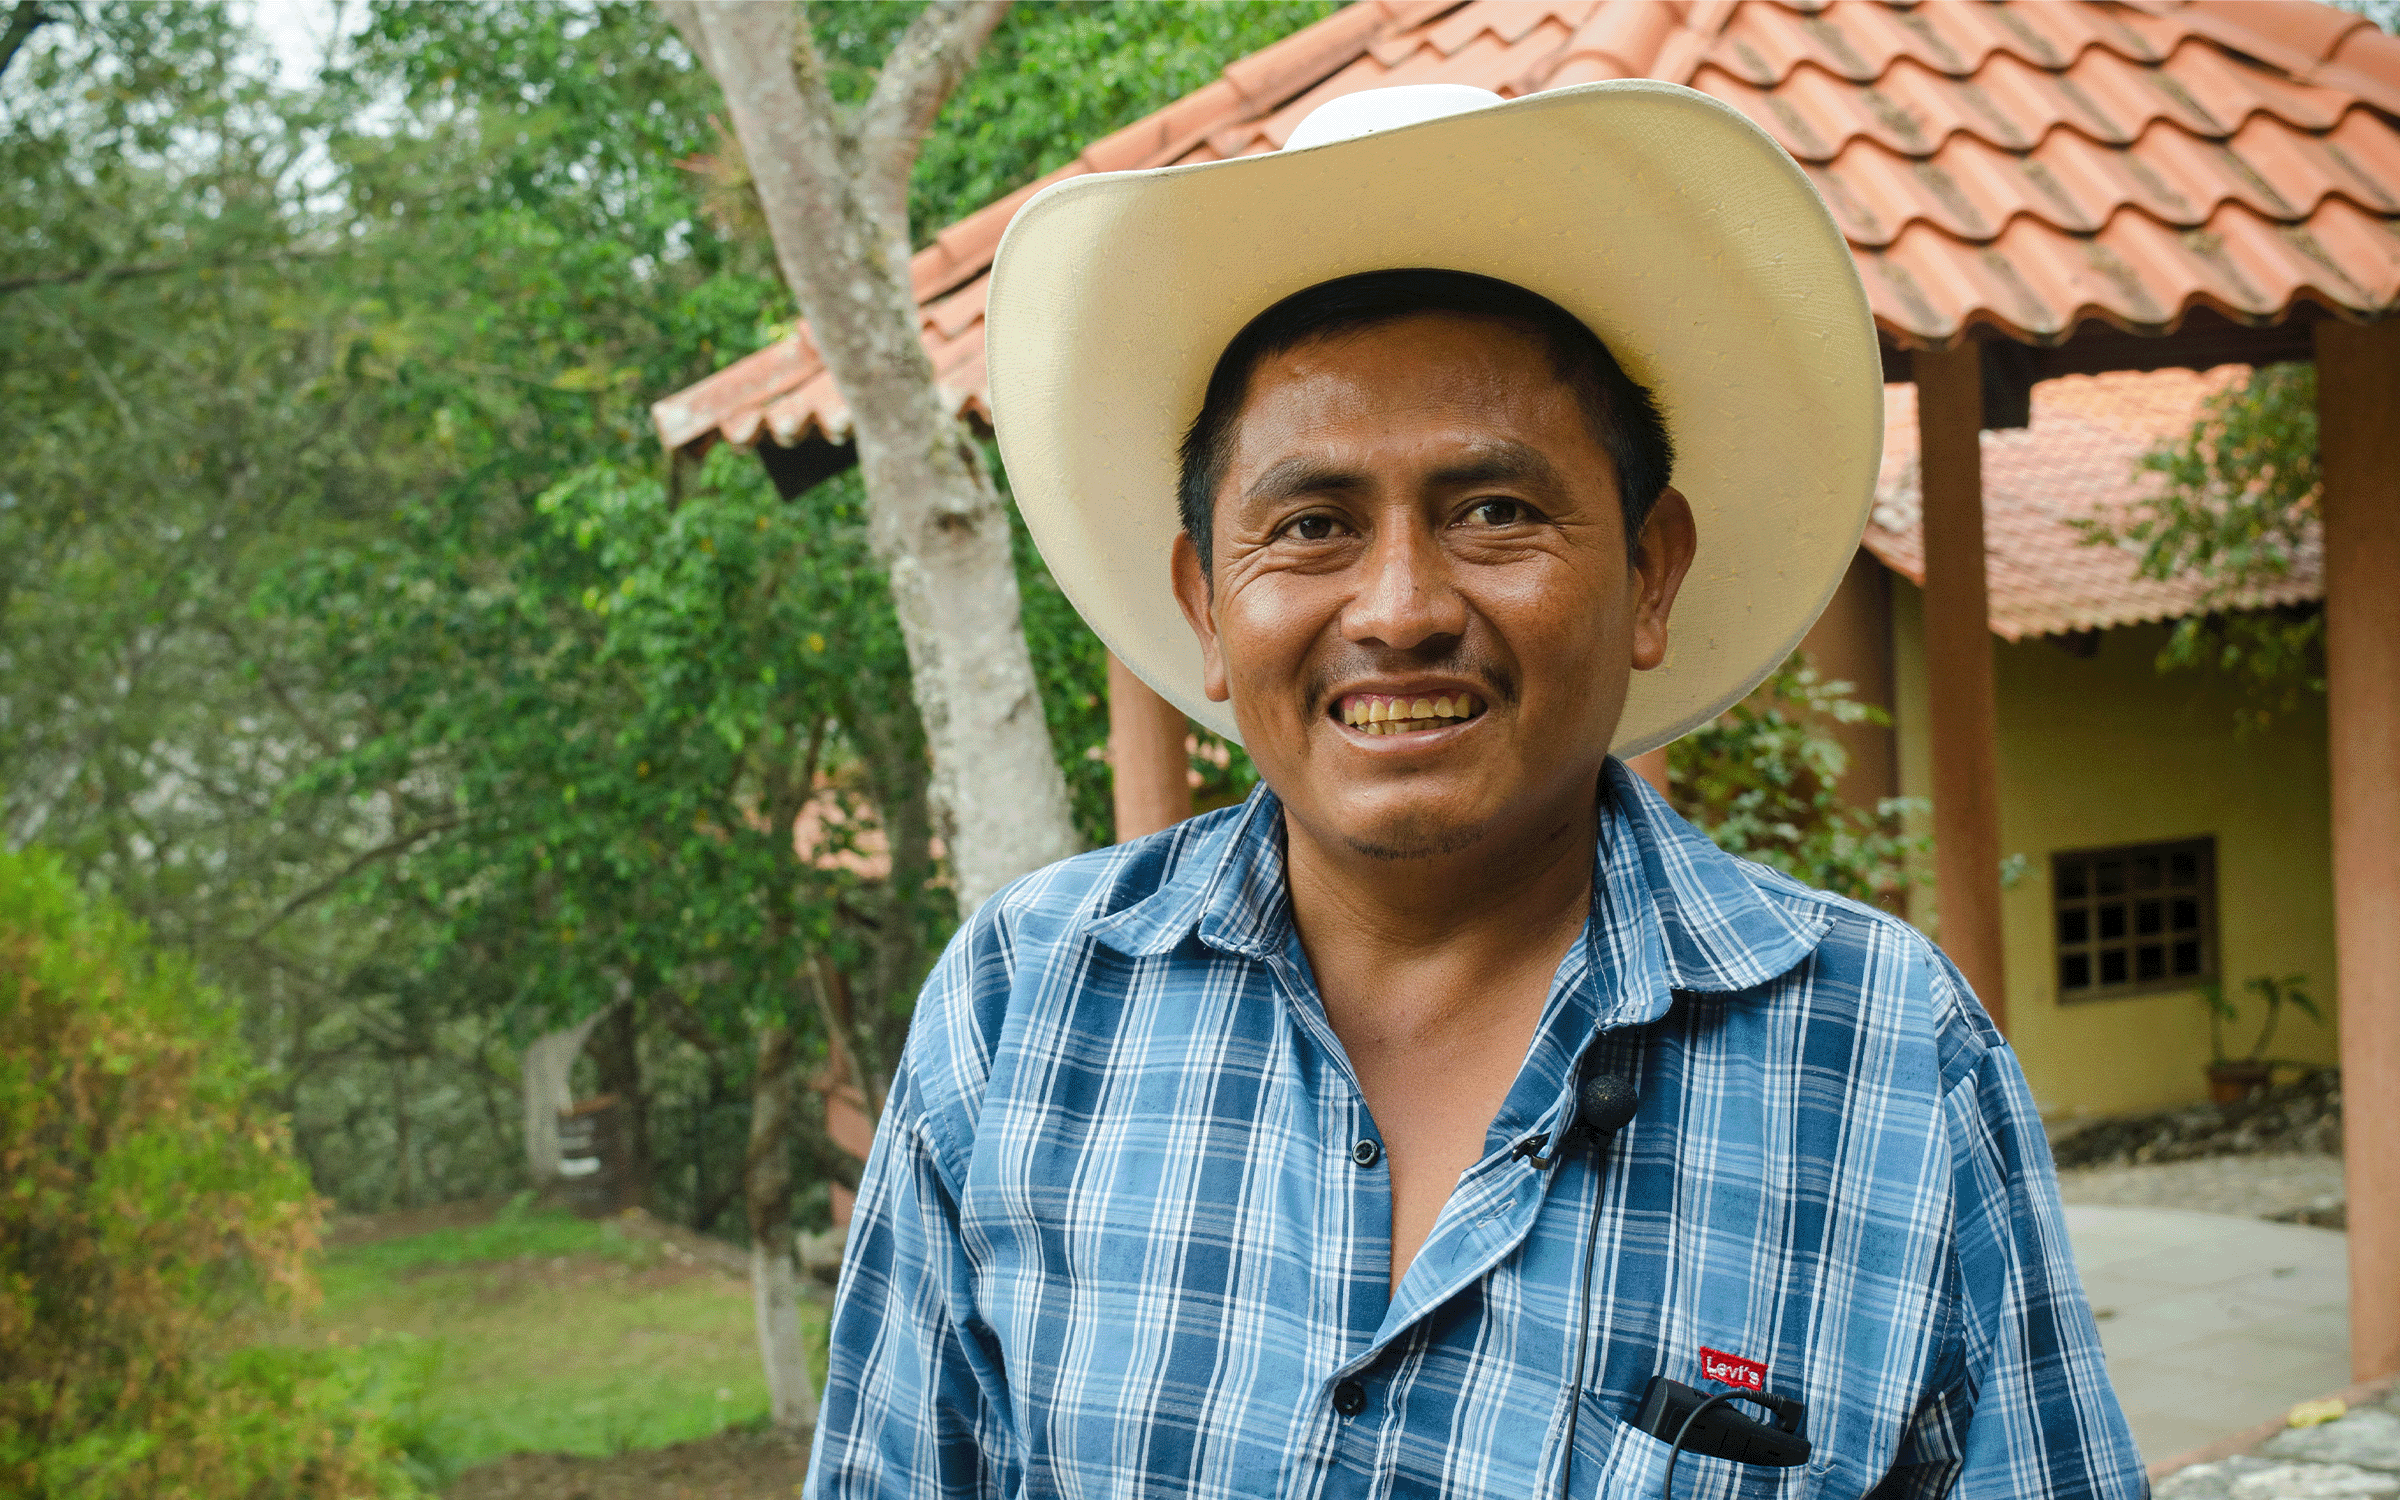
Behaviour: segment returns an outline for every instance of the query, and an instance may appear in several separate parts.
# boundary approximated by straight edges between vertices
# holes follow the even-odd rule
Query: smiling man
[[[1391,89],[1326,105],[1271,159],[1067,182],[1021,210],[994,270],[989,337],[1004,456],[1051,569],[1130,666],[1248,747],[1263,784],[1245,805],[1036,873],[979,911],[930,978],[862,1187],[837,1312],[812,1494],[1064,1496],[2138,1495],[2144,1486],[2071,1265],[2041,1130],[2013,1058],[1953,968],[1905,923],[1723,855],[1620,764],[1738,700],[1789,651],[1849,560],[1879,450],[1879,363],[1849,255],[1797,168],[1734,113],[1684,89],[1613,83],[1503,105],[1466,89]]]

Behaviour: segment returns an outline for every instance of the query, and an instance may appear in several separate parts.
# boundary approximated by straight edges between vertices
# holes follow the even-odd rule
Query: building
[[[1325,98],[1363,88],[1418,82],[1472,83],[1510,96],[1599,79],[1650,76],[1724,98],[1777,138],[1819,185],[1852,244],[1882,338],[1887,380],[1915,389],[1921,571],[1914,592],[1892,589],[1893,676],[1904,726],[1894,754],[1902,784],[1931,791],[1940,939],[2001,1023],[2033,1048],[2054,1018],[2019,1015],[2024,969],[2056,960],[2028,939],[2000,879],[2004,855],[2068,833],[2013,821],[2005,805],[2069,807],[2033,767],[2071,767],[2105,822],[2115,721],[2084,701],[2079,743],[2058,718],[2002,711],[2020,695],[2112,694],[2130,711],[2141,627],[2112,628],[2087,684],[2026,640],[1993,644],[1981,431],[2024,427],[2036,384],[2074,375],[2310,360],[2318,363],[2328,684],[2323,762],[2272,770],[2324,785],[2335,941],[2319,992],[2338,1004],[2346,1097],[2354,1366],[2362,1378],[2400,1369],[2400,321],[2400,43],[2355,14],[2301,0],[2170,0],[1891,4],[1857,0],[1364,0],[1231,66],[1205,88],[1094,144],[1058,175],[1215,160],[1274,149]],[[669,448],[751,443],[787,487],[842,465],[850,417],[803,331],[656,405],[656,427]],[[981,419],[983,279],[1002,228],[1036,183],[945,230],[911,263],[926,347],[959,412]],[[1129,678],[1118,678],[1119,768],[1142,807],[1172,803],[1181,729]],[[2079,1010],[2058,1044],[2155,1045],[2138,1008]],[[2208,767],[2171,759],[2153,777],[2202,774]]]
[[[2200,605],[2199,584],[2142,580],[2129,552],[2086,544],[2074,520],[2123,512],[2149,488],[2137,458],[2191,428],[2204,399],[2250,373],[2237,365],[2203,373],[2177,370],[2064,377],[2032,388],[2028,427],[1981,434],[2002,846],[2007,878],[2000,899],[2011,1037],[2045,1113],[2076,1117],[2183,1104],[2202,1096],[2211,1041],[2197,987],[2213,981],[2246,1010],[2229,1050],[2245,1051],[2262,1007],[2242,992],[2249,976],[2305,974],[2323,997],[2335,969],[2324,702],[2311,698],[2258,733],[2237,734],[2238,689],[2206,674],[2157,670],[2170,623]],[[1807,645],[1818,667],[1892,713],[1893,727],[1843,726],[1853,765],[1842,792],[1865,807],[1894,796],[1930,802],[1934,785],[1914,388],[1887,386],[1886,454],[1874,517],[1851,575]],[[2331,1009],[2324,1023],[2287,1013],[2270,1055],[2308,1064],[2338,1060]],[[2305,552],[2287,581],[2256,599],[2260,605],[2312,603],[2321,597],[2321,556]],[[1924,885],[1912,892],[1910,918],[1939,936],[1938,893]]]

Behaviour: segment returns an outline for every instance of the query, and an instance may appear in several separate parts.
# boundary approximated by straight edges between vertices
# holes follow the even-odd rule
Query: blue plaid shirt
[[[1606,781],[1591,918],[1557,972],[1520,1074],[1396,1294],[1388,1291],[1390,1185],[1375,1126],[1325,1014],[1292,922],[1274,796],[1038,871],[990,901],[958,935],[927,984],[859,1193],[811,1476],[813,1496],[1537,1497],[1555,1492],[1571,1399],[1578,1399],[1574,1494],[1655,1497],[1669,1446],[1629,1425],[1653,1374],[1704,1388],[1703,1347],[1763,1363],[1767,1388],[1804,1400],[1814,1453],[1805,1467],[1775,1470],[1684,1454],[1676,1496],[2140,1496],[2146,1487],[2073,1266],[2043,1134],[2014,1057],[1943,955],[1903,922],[1724,854],[1613,760]],[[1639,1078],[1640,1112],[1602,1157],[1575,1151],[1544,1171],[1511,1147],[1570,1124],[1579,1063]],[[1573,1316],[1588,1219],[1600,1213],[1588,1331]],[[1579,1332],[1590,1339],[1583,1390],[1567,1391]]]

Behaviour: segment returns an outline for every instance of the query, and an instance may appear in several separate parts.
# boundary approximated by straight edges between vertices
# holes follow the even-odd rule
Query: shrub
[[[316,1242],[318,1210],[278,1120],[263,1109],[228,1008],[175,958],[151,953],[141,929],[111,907],[86,899],[50,855],[0,851],[0,1493],[49,1500],[112,1496],[334,1497],[412,1492],[377,1404],[392,1384],[348,1351],[243,1345],[314,1294],[306,1258]]]
[[[1890,798],[1871,812],[1842,801],[1834,787],[1847,766],[1847,753],[1826,727],[1829,723],[1890,723],[1888,714],[1851,697],[1850,684],[1820,680],[1803,654],[1796,653],[1743,701],[1669,747],[1671,800],[1676,809],[1729,852],[1775,867],[1812,886],[1871,903],[1893,903],[1909,886],[1908,860],[1927,843],[1896,831],[1907,801]]]

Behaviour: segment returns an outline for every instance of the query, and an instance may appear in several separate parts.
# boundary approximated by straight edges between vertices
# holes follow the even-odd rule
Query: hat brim
[[[1729,106],[1679,85],[1632,79],[1584,85],[1308,149],[1223,162],[1067,179],[1036,196],[1015,215],[995,258],[986,311],[986,354],[999,446],[1020,509],[1053,577],[1117,658],[1198,722],[1238,739],[1231,707],[1206,699],[1200,650],[1169,587],[1181,443],[1223,348],[1252,317],[1290,293],[1355,272],[1419,266],[1482,273],[1544,295],[1585,321],[1659,404],[1677,450],[1674,482],[1695,511],[1699,551],[1673,610],[1666,662],[1634,677],[1612,749],[1628,756],[1672,741],[1737,702],[1796,648],[1847,570],[1868,516],[1882,450],[1881,362],[1868,303],[1846,242],[1805,175],[1769,136]]]

